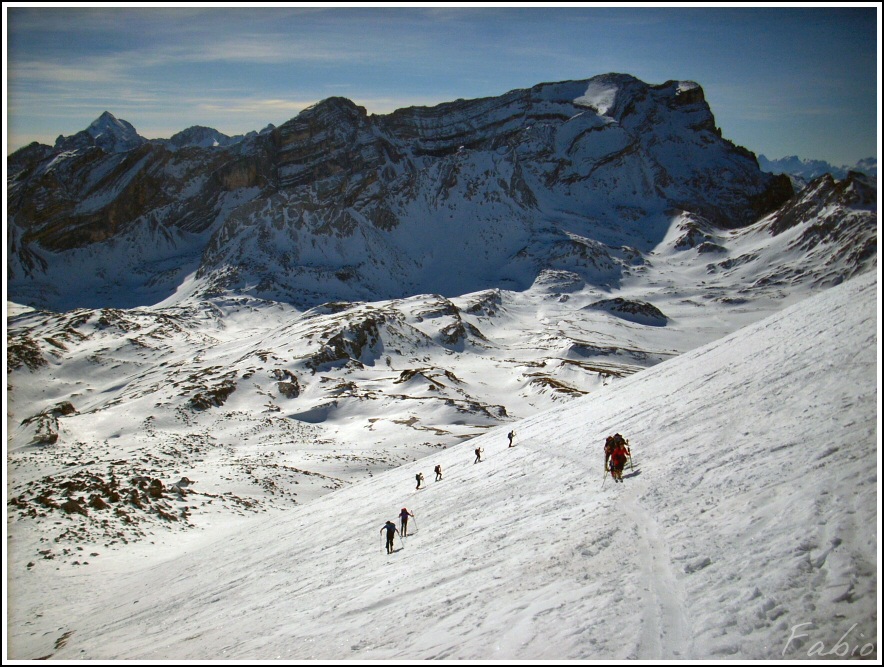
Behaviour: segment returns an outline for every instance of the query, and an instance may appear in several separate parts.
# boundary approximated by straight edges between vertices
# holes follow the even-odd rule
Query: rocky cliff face
[[[430,291],[451,295],[492,287],[526,288],[542,270],[575,272],[588,282],[610,282],[661,239],[673,216],[685,211],[721,228],[741,227],[776,209],[793,194],[787,179],[760,172],[754,155],[722,138],[699,85],[687,81],[651,86],[627,75],[611,74],[586,80],[543,84],[492,98],[457,101],[428,108],[410,108],[375,117],[343,97],[326,99],[279,127],[227,144],[205,128],[197,128],[174,143],[142,140],[128,124],[105,114],[83,133],[59,140],[54,149],[31,146],[9,157],[9,298],[51,308],[78,306],[77,292],[59,283],[59,272],[80,274],[85,263],[105,262],[107,280],[94,282],[113,306],[113,266],[127,262],[126,286],[144,291],[143,304],[170,294],[177,286],[168,271],[177,262],[197,271],[202,291],[242,290],[307,306],[331,299],[385,298]],[[152,239],[147,258],[140,248],[144,238]]]

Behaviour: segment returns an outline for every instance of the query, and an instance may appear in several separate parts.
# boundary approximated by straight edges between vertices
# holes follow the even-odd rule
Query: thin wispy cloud
[[[89,58],[71,63],[52,61],[30,61],[16,64],[8,72],[8,82],[15,86],[40,85],[48,84],[64,86],[74,86],[88,83],[103,84],[118,84],[128,79],[126,66],[111,58]]]
[[[270,115],[276,116],[281,113],[288,113],[295,114],[316,103],[317,99],[299,100],[275,99],[259,99],[230,101],[218,99],[213,101],[193,101],[188,105],[196,110],[210,113],[223,112],[235,115],[246,115],[252,118],[266,117]]]
[[[308,39],[252,34],[246,35],[228,36],[220,40],[214,39],[197,47],[183,47],[166,54],[167,59],[184,60],[192,62],[230,62],[282,64],[325,62],[334,63],[356,62],[363,63],[366,59],[379,60],[387,60],[386,56],[371,50],[354,48],[347,46],[331,46]]]

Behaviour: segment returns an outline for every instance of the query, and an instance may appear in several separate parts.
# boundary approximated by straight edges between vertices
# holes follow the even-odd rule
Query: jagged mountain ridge
[[[267,134],[275,129],[274,124],[269,124],[259,132],[253,131],[243,135],[236,135],[232,136],[226,135],[213,128],[202,126],[193,126],[174,134],[171,138],[153,140],[153,143],[160,144],[171,150],[193,147],[202,148],[228,147],[261,135]]]
[[[227,146],[170,148],[150,141],[118,154],[94,145],[46,154],[33,148],[9,157],[10,244],[8,277],[11,298],[45,308],[151,305],[174,293],[186,274],[196,271],[205,295],[230,290],[311,306],[332,299],[396,298],[425,291],[453,295],[489,288],[527,288],[542,270],[574,270],[591,284],[615,284],[624,270],[663,237],[672,217],[683,210],[725,228],[740,227],[775,209],[793,193],[785,179],[760,172],[754,155],[722,138],[699,85],[687,81],[651,86],[627,75],[610,74],[582,81],[543,84],[492,98],[465,100],[373,117],[344,97],[325,100],[278,127]],[[81,289],[67,290],[60,275],[76,275]],[[77,269],[84,264],[97,269],[98,277]]]

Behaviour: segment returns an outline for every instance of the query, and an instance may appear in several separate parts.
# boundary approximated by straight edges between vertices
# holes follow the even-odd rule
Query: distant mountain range
[[[871,177],[877,177],[877,159],[873,157],[866,158],[860,161],[856,165],[850,166],[845,165],[838,167],[832,165],[826,161],[800,158],[796,156],[790,156],[772,160],[759,153],[758,162],[762,170],[774,174],[786,174],[799,178],[805,183],[825,174],[829,174],[838,179],[846,178],[849,171],[858,172]]]
[[[108,153],[123,153],[147,144],[161,145],[171,150],[175,150],[188,147],[209,148],[218,147],[227,147],[270,131],[275,128],[271,123],[261,133],[251,132],[245,135],[228,136],[212,128],[200,126],[194,126],[177,133],[168,139],[149,140],[139,135],[133,126],[126,121],[115,117],[112,113],[105,111],[87,129],[70,136],[59,135],[55,143],[53,153],[81,150],[97,147]],[[32,150],[40,145],[31,144]]]

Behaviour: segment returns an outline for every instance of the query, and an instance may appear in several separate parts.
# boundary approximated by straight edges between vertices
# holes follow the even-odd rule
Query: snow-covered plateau
[[[9,657],[17,658],[124,660],[432,659],[437,660],[795,659],[878,656],[878,573],[877,314],[880,302],[876,272],[868,272],[733,333],[573,400],[283,511],[230,517],[211,494],[185,494],[169,502],[177,513],[188,506],[202,517],[202,529],[114,548],[109,539],[73,548],[47,539],[42,559],[29,551],[35,527],[18,521],[9,536]],[[633,459],[619,485],[604,477],[601,442],[615,429],[629,438]],[[385,520],[395,520],[402,506],[414,513],[409,532],[388,556],[379,533]],[[196,474],[192,488],[220,492],[226,470]],[[261,453],[269,462],[281,455],[277,446],[266,446]],[[423,489],[413,487],[417,472],[425,472]],[[71,463],[86,471],[90,465],[72,457]],[[473,463],[476,447],[484,449],[481,462]],[[441,481],[429,472],[441,464]],[[516,430],[512,448],[504,434]]]

